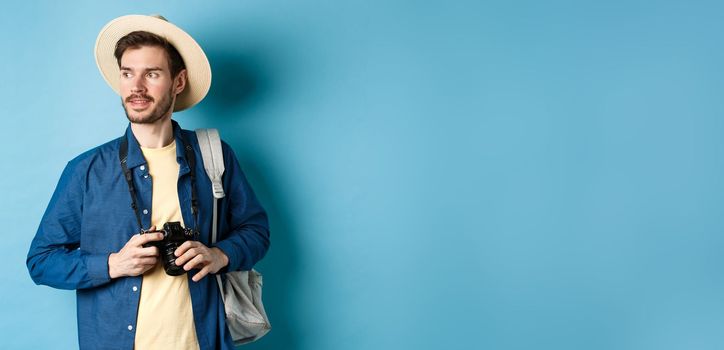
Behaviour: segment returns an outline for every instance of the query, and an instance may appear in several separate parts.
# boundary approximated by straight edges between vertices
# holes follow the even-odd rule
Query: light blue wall
[[[74,293],[32,284],[23,260],[65,162],[81,152],[122,134],[126,122],[117,98],[100,77],[91,54],[98,30],[119,15],[160,13],[189,31],[207,51],[215,75],[211,95],[196,108],[174,116],[186,128],[217,127],[234,149],[271,219],[273,248],[258,267],[265,275],[265,300],[275,330],[249,349],[349,350],[364,349],[697,349],[724,349],[724,97],[724,4],[712,1],[611,1],[296,1],[100,2],[4,5],[0,13],[0,116],[3,128],[0,152],[4,260],[0,293],[0,333],[4,349],[68,349],[77,347]]]

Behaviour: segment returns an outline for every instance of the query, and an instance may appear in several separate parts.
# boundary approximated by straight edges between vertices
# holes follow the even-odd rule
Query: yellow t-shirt
[[[159,263],[143,275],[135,338],[135,350],[173,349],[199,349],[194,322],[187,275],[170,276],[165,273],[160,257]],[[160,230],[166,222],[178,221],[184,225],[179,202],[177,188],[179,172],[179,165],[176,158],[176,145],[174,140],[170,145],[157,149],[141,148],[147,163],[148,170],[153,183],[151,224]]]

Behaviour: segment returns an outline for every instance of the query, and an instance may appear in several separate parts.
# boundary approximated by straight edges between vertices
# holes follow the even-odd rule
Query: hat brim
[[[115,48],[119,39],[134,31],[146,31],[163,37],[177,49],[184,61],[187,72],[187,83],[185,89],[177,97],[174,108],[175,112],[190,108],[202,100],[209,91],[211,82],[211,70],[209,62],[203,50],[193,38],[183,30],[163,19],[144,15],[128,15],[114,19],[104,26],[97,38],[94,51],[97,65],[102,75],[106,81],[116,93],[120,94],[119,89],[120,70],[114,54]]]

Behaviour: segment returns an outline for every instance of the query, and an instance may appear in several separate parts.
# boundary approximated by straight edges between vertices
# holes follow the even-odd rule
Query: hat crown
[[[163,20],[167,22],[169,22],[165,17],[159,14],[152,14],[148,16],[156,18]]]

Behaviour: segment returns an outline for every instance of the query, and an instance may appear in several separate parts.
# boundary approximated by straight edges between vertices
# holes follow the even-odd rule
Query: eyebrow
[[[152,71],[162,71],[164,70],[160,67],[148,67],[143,70],[147,72]],[[121,66],[120,69],[122,71],[132,71],[133,69],[129,67]]]

